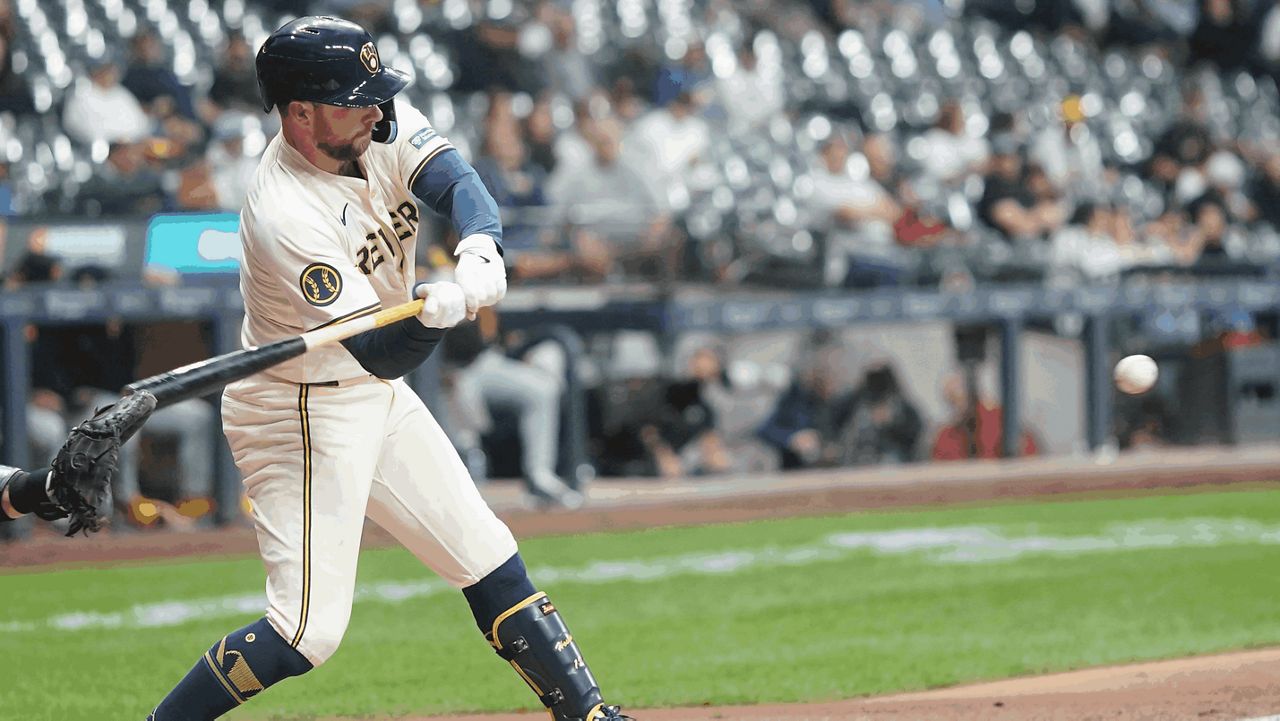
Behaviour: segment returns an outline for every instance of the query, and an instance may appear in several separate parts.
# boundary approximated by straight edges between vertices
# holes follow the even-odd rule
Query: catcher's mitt
[[[143,424],[155,409],[157,400],[150,392],[138,391],[105,408],[98,410],[93,417],[74,428],[52,463],[52,474],[48,490],[51,501],[71,519],[66,536],[72,536],[81,531],[90,532],[98,531],[109,514],[111,501],[111,482],[119,462],[119,449]]]

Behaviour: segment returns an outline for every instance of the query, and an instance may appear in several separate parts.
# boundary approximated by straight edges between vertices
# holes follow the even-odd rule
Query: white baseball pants
[[[518,550],[513,536],[483,500],[450,441],[420,399],[403,380],[383,381],[370,376],[336,385],[287,383],[259,375],[228,386],[222,400],[223,427],[252,505],[261,555],[267,570],[267,618],[280,635],[315,665],[323,663],[337,648],[350,617],[359,548],[365,516],[380,525],[446,581],[459,588],[474,584],[504,562]]]

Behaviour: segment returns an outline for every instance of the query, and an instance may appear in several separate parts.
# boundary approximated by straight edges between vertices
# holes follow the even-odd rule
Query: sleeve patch
[[[433,128],[427,127],[421,129],[411,137],[409,141],[415,148],[420,149],[431,139],[437,135]]]
[[[326,263],[313,263],[305,268],[300,277],[300,288],[307,302],[315,306],[326,306],[336,301],[342,289],[342,278],[336,269]]]

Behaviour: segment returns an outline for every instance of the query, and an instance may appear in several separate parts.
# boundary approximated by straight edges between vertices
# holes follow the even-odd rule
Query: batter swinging
[[[265,108],[278,110],[283,128],[266,149],[240,218],[243,255],[241,287],[246,309],[242,338],[244,345],[265,343],[424,296],[423,314],[304,356],[228,387],[222,401],[223,426],[251,503],[262,557],[267,568],[266,617],[217,641],[152,713],[152,721],[212,720],[282,679],[304,673],[333,655],[349,621],[362,527],[367,515],[443,578],[463,591],[485,638],[531,687],[556,721],[626,720],[617,707],[604,705],[598,686],[553,604],[529,580],[511,533],[483,502],[457,453],[419,398],[401,378],[426,358],[448,328],[503,297],[506,285],[497,207],[474,171],[420,113],[393,97],[409,83],[405,74],[383,67],[371,36],[357,24],[330,17],[305,17],[282,26],[265,41],[255,61]],[[455,281],[414,286],[416,232],[420,221],[414,196],[451,219],[460,239]]]

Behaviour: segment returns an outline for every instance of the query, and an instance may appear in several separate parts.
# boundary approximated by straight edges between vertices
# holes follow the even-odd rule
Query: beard
[[[317,143],[317,148],[335,160],[351,162],[359,159],[368,148],[371,142],[371,137],[359,137],[351,141],[340,144],[321,142]]]

